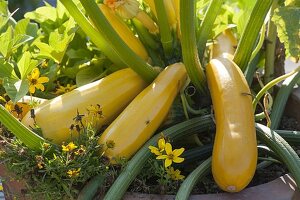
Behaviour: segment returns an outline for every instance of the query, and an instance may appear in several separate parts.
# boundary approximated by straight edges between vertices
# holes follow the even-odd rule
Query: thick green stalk
[[[287,167],[288,169],[291,173],[299,189],[300,183],[300,159],[296,152],[293,149],[279,134],[265,126],[261,124],[256,124],[256,128],[257,136],[259,140],[267,145],[280,159]]]
[[[93,22],[95,26],[105,39],[117,53],[121,59],[126,65],[126,66],[131,68],[142,77],[145,81],[149,82],[149,83],[153,81],[158,74],[158,72],[154,69],[141,58],[126,45],[126,44],[119,36],[107,20],[106,18],[97,5],[94,0],[79,0]]]
[[[278,4],[278,0],[274,0],[271,8],[270,19],[268,22],[267,40],[266,43],[266,50],[265,65],[264,82],[265,84],[271,81],[274,77],[274,70],[275,54],[276,44],[277,30],[276,26],[272,20],[271,19],[271,18],[273,15],[275,9],[277,8]]]
[[[211,163],[212,159],[211,157],[209,158],[203,162],[191,173],[189,175],[184,181],[181,185],[178,191],[175,199],[178,200],[188,200],[191,192],[196,183],[198,182],[208,174],[211,170]]]
[[[199,59],[197,47],[196,42],[196,27],[195,29],[196,21],[196,0],[190,0],[188,1],[184,0],[180,0],[180,11],[181,37],[181,41],[183,61],[187,70],[187,72],[192,82],[200,93],[207,94],[206,79],[203,67],[202,67]]]
[[[242,71],[245,71],[247,67],[251,57],[252,51],[255,45],[259,32],[260,31],[263,24],[266,16],[270,8],[273,1],[274,0],[258,0],[255,5],[252,11],[246,26],[243,32],[235,53],[233,61],[240,67]]]
[[[299,67],[289,73],[286,74],[276,78],[277,79],[274,79],[264,86],[258,93],[254,99],[252,103],[254,110],[254,112],[259,101],[268,90],[281,81],[282,81],[290,76],[291,76],[299,71],[300,71],[300,65]]]
[[[66,0],[60,0],[62,4],[63,4],[70,14],[81,28],[84,32],[97,47],[113,62],[118,66],[118,67],[123,68],[125,64],[120,58],[116,52],[109,44],[104,38],[102,34],[97,31],[89,21],[73,2],[74,1]]]
[[[197,33],[197,42],[199,58],[202,60],[203,58],[206,47],[207,40],[209,39],[210,35],[212,32],[212,30],[214,23],[215,20],[218,15],[224,0],[211,0],[207,10],[205,14],[204,18]]]
[[[164,5],[164,1],[162,0],[154,0],[157,16],[157,21],[159,28],[161,38],[161,42],[164,50],[164,52],[167,58],[169,58],[172,56],[173,44],[173,39],[167,15],[165,6]]]
[[[6,110],[4,106],[0,105],[0,122],[13,134],[25,144],[28,148],[33,149],[38,149],[40,148],[42,143],[46,142],[46,140],[35,133],[29,129],[19,121],[12,115]]]
[[[271,129],[276,129],[279,127],[280,123],[288,98],[294,87],[294,86],[300,78],[300,73],[298,72],[299,73],[295,74],[291,77],[290,77],[283,82],[277,94],[274,102],[273,107],[270,118],[271,120]]]
[[[213,122],[210,116],[204,116],[202,117],[194,118],[178,124],[171,127],[157,134],[148,141],[131,159],[127,164],[113,184],[105,195],[104,200],[120,200],[127,190],[130,184],[141,171],[144,166],[152,154],[148,148],[150,145],[155,146],[162,133],[166,138],[169,138],[172,142],[180,138],[189,136],[207,130],[213,126]]]

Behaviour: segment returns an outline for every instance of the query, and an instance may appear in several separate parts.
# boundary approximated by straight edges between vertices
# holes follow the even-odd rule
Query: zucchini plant
[[[154,145],[162,133],[168,142],[168,149],[162,141],[155,150],[158,160],[164,159],[170,162],[186,148],[185,158],[179,158],[182,171],[187,178],[180,186],[181,181],[166,173],[168,181],[172,180],[178,190],[177,199],[187,199],[194,185],[211,171],[214,181],[220,189],[229,192],[238,192],[247,187],[257,169],[258,149],[265,149],[268,161],[258,165],[262,167],[273,162],[285,164],[299,186],[299,158],[289,144],[299,143],[299,134],[277,129],[288,97],[299,78],[299,67],[288,73],[273,78],[277,36],[286,48],[286,55],[299,61],[299,41],[298,37],[300,5],[294,0],[284,2],[278,1],[206,0],[202,1],[190,0],[100,0],[59,0],[55,7],[48,4],[25,14],[24,19],[16,21],[7,7],[8,1],[0,0],[0,102],[0,122],[27,147],[34,152],[43,144],[53,143],[55,153],[62,147],[61,153],[67,158],[66,166],[68,170],[64,176],[77,183],[83,180],[78,178],[84,173],[79,166],[73,167],[72,160],[80,150],[86,153],[83,147],[74,145],[73,141],[88,136],[97,150],[84,155],[99,155],[106,169],[97,169],[97,174],[84,186],[73,187],[62,184],[60,188],[70,197],[78,193],[80,199],[92,199],[99,188],[109,182],[109,187],[105,192],[104,199],[120,199],[146,164],[151,155],[148,147]],[[272,92],[272,87],[291,76],[293,81],[285,80],[282,88],[276,96]],[[33,167],[26,170],[40,172],[44,161],[40,159]],[[113,168],[120,165],[121,157],[129,161],[123,167],[119,175]],[[33,103],[35,96],[48,99],[39,105]],[[28,106],[20,101],[25,95],[31,96]],[[183,148],[172,150],[171,142]],[[49,160],[65,157],[54,154]],[[255,72],[262,72],[263,76],[254,76]],[[180,113],[180,119],[174,120],[176,113]],[[155,178],[155,172],[145,182]],[[93,130],[96,137],[87,135]],[[289,20],[291,13],[297,17]],[[55,185],[51,185],[52,191],[56,190]],[[267,127],[262,124],[265,118]],[[172,168],[174,173],[181,172]],[[16,117],[23,118],[20,122]]]

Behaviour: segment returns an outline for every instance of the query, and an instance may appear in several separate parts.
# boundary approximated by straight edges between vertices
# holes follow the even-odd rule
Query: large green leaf
[[[13,43],[13,29],[10,25],[7,30],[2,34],[0,36],[0,53],[1,53],[3,57],[8,57],[10,52],[12,51]]]
[[[286,50],[286,56],[288,57],[290,56],[299,59],[300,53],[300,31],[299,33],[300,27],[300,7],[292,6],[287,6],[285,7],[281,7],[276,9],[272,18],[272,20],[275,24],[277,27],[278,34],[280,41],[284,43]]]
[[[8,62],[4,59],[2,59],[4,58],[0,59],[0,79],[8,78],[9,76],[9,78],[17,80],[18,78],[14,70],[14,68],[13,64],[12,64]]]
[[[12,101],[15,103],[20,100],[23,96],[25,96],[28,91],[29,85],[27,80],[17,80],[8,78],[4,78],[3,81],[3,87],[5,88],[6,92]]]
[[[38,61],[33,59],[32,58],[30,52],[29,53],[28,51],[24,53],[18,63],[18,67],[21,77],[21,79],[26,79],[27,75],[38,65]]]

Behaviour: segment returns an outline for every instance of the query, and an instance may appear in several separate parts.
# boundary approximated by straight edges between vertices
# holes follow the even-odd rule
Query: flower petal
[[[161,156],[157,156],[156,159],[166,159],[167,157],[167,155],[159,155]]]
[[[165,161],[165,168],[169,167],[172,163],[172,160],[167,158]]]
[[[158,146],[160,150],[164,150],[165,146],[165,140],[166,139],[162,138],[160,140],[159,138],[158,145]]]
[[[165,148],[165,150],[167,155],[172,154],[172,147],[170,143],[166,143]]]
[[[44,83],[49,82],[49,78],[47,77],[41,77],[37,79],[37,82],[40,83]]]
[[[149,146],[148,148],[150,149],[151,153],[156,154],[154,155],[160,156],[161,154],[158,148],[157,148],[153,146]]]
[[[32,79],[38,79],[40,75],[40,72],[38,68],[34,68],[32,71],[31,76]]]
[[[173,151],[174,157],[178,157],[179,156],[183,153],[185,149],[183,148],[179,148],[181,149],[176,149]]]
[[[36,93],[35,92],[35,86],[34,85],[30,85],[29,88],[29,92],[32,94]]]
[[[184,158],[178,157],[177,157],[173,159],[173,162],[178,163],[180,163],[184,161]]]
[[[46,90],[45,89],[45,87],[41,84],[39,83],[35,85],[36,88],[41,90],[42,91]]]

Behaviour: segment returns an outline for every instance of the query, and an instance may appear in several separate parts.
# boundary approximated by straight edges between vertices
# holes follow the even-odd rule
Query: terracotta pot
[[[296,188],[296,184],[292,177],[287,174],[280,177],[270,182],[256,186],[245,189],[238,193],[223,193],[215,194],[193,195],[190,196],[190,200],[300,200],[300,192]],[[175,196],[173,195],[162,195],[146,194],[132,193],[128,193],[124,196],[123,200],[174,200]]]
[[[21,200],[26,199],[25,196],[26,186],[24,181],[17,180],[15,176],[11,173],[7,171],[6,167],[2,164],[0,164],[0,176],[3,186],[5,196],[5,200],[14,200],[16,199]]]

